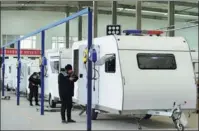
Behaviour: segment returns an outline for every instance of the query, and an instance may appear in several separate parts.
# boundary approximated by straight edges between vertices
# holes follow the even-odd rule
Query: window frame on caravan
[[[28,57],[28,59],[34,60],[39,59],[39,57]]]
[[[105,54],[108,55],[113,55],[114,58],[109,60],[105,62],[105,67],[104,65],[105,69],[105,72],[108,73],[115,73],[116,71],[116,54],[114,53],[110,54]],[[110,60],[114,60],[114,66],[112,70],[109,69],[109,67],[106,66],[110,66],[108,65],[110,61]],[[110,67],[110,69],[111,68],[113,67]]]
[[[73,57],[74,55],[73,60],[73,71],[76,73],[74,74],[79,74],[79,49],[75,49],[73,52]]]
[[[175,57],[175,55],[170,53],[138,53],[137,56],[137,62],[139,69],[144,70],[175,70],[177,69],[177,65]],[[158,67],[158,66],[162,66],[160,64],[158,65],[157,66],[157,67],[146,67],[146,64],[149,64],[147,63],[145,63],[144,67],[141,67],[142,64],[141,63],[140,59],[141,57],[145,57],[145,59],[151,59],[153,57],[161,58],[162,60],[162,58],[165,59],[165,58],[167,59],[169,58],[171,62],[170,63],[171,65],[167,67]],[[162,64],[162,65],[166,65],[167,64]],[[155,63],[153,62],[152,62],[153,64]],[[151,66],[153,66],[152,64]]]
[[[18,57],[14,57],[12,58],[18,59]],[[24,59],[24,57],[19,57],[22,59]]]
[[[28,68],[28,75],[31,75],[31,70],[29,65]]]
[[[11,74],[12,70],[10,65],[9,68],[9,74]]]
[[[59,60],[53,60],[55,61],[50,61],[50,65],[52,73],[55,74],[59,73]],[[55,62],[57,65],[56,70],[55,67]]]

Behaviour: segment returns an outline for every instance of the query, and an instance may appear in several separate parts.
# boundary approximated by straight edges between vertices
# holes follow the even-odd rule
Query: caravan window
[[[116,69],[116,58],[115,54],[111,54],[115,56],[114,57],[105,62],[105,72],[108,73],[115,73]]]
[[[137,59],[139,68],[142,69],[162,69],[173,70],[177,68],[177,67],[174,55],[172,54],[156,54],[144,53],[140,53],[138,54],[137,55]]]
[[[18,59],[18,57],[12,57],[17,59]],[[21,57],[19,58],[24,59],[25,58]]]
[[[53,73],[58,73],[59,71],[59,61],[51,61],[50,64],[52,72]]]

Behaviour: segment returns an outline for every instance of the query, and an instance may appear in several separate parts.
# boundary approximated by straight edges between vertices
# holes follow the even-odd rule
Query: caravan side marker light
[[[133,34],[138,35],[146,34],[151,35],[160,35],[164,32],[163,31],[153,30],[124,30],[123,33],[125,33],[127,35]]]
[[[149,30],[147,33],[147,34],[152,35],[158,35],[163,34],[163,31],[153,30]]]
[[[124,30],[123,33],[127,34],[125,35],[136,34],[142,34],[142,31],[140,30]]]

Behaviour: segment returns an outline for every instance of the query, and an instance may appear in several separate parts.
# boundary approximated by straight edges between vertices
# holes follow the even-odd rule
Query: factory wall
[[[2,11],[1,18],[1,20],[2,34],[13,35],[23,35],[33,31],[41,27],[56,21],[65,17],[65,13],[57,12],[26,11]],[[192,28],[176,31],[176,36],[182,36],[186,38],[189,43],[191,48],[198,48],[198,34],[198,27],[194,27]],[[52,48],[51,39],[54,36],[64,36],[65,34],[65,24],[63,24],[59,26],[49,30],[46,33],[46,49]],[[142,19],[142,28],[145,29],[156,29],[167,26],[167,21],[165,20]],[[111,16],[109,15],[98,15],[98,36],[104,36],[106,33],[106,26],[107,24],[111,24]],[[135,29],[136,24],[135,22],[135,18],[120,16],[118,16],[118,24],[122,24],[122,29]],[[70,36],[77,36],[78,26],[78,19],[75,19],[70,22]],[[86,37],[87,33],[87,18],[85,15],[83,18],[83,37],[87,38]],[[40,49],[40,43],[41,39],[40,35],[41,34],[37,35],[37,43],[36,47]],[[176,25],[183,26],[184,23],[180,22],[176,22]]]

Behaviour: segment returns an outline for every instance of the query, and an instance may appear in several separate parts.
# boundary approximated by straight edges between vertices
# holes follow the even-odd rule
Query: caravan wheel
[[[55,103],[53,99],[52,101],[52,97],[50,93],[49,96],[49,105],[51,108],[55,108],[56,107],[56,103]]]
[[[98,112],[95,111],[95,109],[92,109],[92,120],[96,120],[98,116]]]
[[[148,114],[143,118],[146,120],[150,119],[150,118],[153,116]]]
[[[15,94],[17,97],[17,90],[15,90]]]
[[[184,126],[181,124],[179,124],[177,128],[178,130],[179,131],[184,131]]]
[[[7,91],[11,91],[11,90],[8,85],[8,83],[6,89],[7,87]]]

